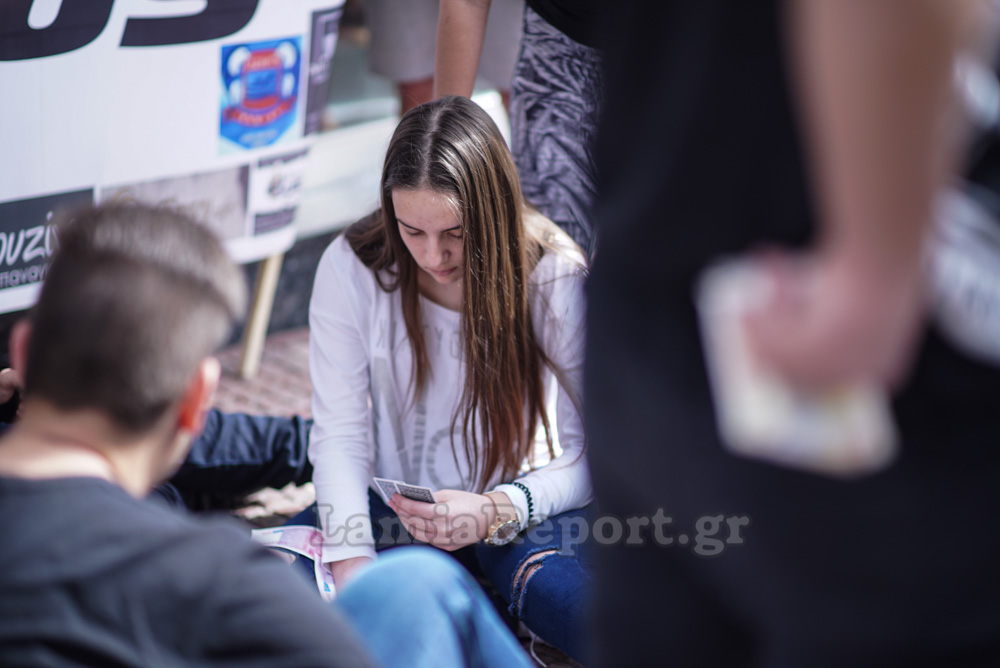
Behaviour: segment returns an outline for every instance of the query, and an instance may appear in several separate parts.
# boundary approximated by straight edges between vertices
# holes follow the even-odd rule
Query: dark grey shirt
[[[136,501],[116,485],[94,478],[71,478],[39,481],[0,477],[0,666],[136,666],[347,667],[372,665],[356,636],[344,620],[282,562],[250,540],[246,531],[228,521],[201,522],[146,501]]]

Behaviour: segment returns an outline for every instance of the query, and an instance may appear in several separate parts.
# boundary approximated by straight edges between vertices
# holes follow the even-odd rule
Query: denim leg
[[[453,560],[432,548],[410,547],[382,555],[374,565],[366,569],[338,594],[335,604],[353,624],[379,665],[391,668],[398,666],[408,668],[466,666],[472,668],[529,668],[532,664],[517,641],[500,619],[476,582]]]
[[[194,442],[187,458],[170,482],[184,492],[222,493],[235,496],[248,494],[265,487],[281,488],[289,483],[303,484],[311,480],[312,468],[307,456],[308,437],[312,422],[299,417],[290,418],[255,416],[244,414],[223,413],[213,409],[208,413],[204,430]]]
[[[381,555],[388,550],[396,548],[422,544],[417,542],[406,530],[396,513],[386,505],[378,493],[369,489],[369,505],[376,551]],[[475,546],[468,546],[452,552],[442,553],[445,557],[456,561],[476,578],[482,579],[484,575],[475,551]],[[317,504],[314,503],[289,520],[286,525],[320,526],[317,511]],[[516,628],[516,622],[507,615],[505,609],[510,602],[501,600],[492,587],[485,593],[510,629]],[[297,572],[309,582],[314,582],[312,561],[300,556],[293,564]]]
[[[563,513],[529,529],[508,545],[497,547],[480,544],[475,547],[482,570],[508,603],[510,613],[543,639],[578,661],[582,661],[585,655],[585,635],[593,570],[589,560],[589,547],[586,543],[593,509],[589,507]]]

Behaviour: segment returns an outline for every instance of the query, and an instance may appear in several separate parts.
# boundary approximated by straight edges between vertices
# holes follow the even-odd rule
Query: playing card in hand
[[[418,501],[430,503],[435,503],[432,490],[426,487],[420,486],[410,485],[404,482],[375,477],[373,479],[377,486],[384,500],[388,503],[393,494],[398,493],[404,497]]]

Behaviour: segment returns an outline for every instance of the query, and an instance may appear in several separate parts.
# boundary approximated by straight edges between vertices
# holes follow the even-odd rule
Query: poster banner
[[[324,112],[329,95],[332,57],[336,46],[337,33],[343,9],[338,7],[314,12],[312,16],[306,109],[305,126],[304,133],[308,135],[321,131]]]
[[[210,172],[190,174],[144,182],[104,186],[101,191],[101,201],[130,202],[155,202],[180,209],[197,220],[202,221],[224,241],[240,239],[246,236],[246,226],[248,199],[249,165],[244,165]]]
[[[250,198],[255,214],[254,226],[256,234],[263,234],[275,229],[279,229],[291,223],[301,194],[306,162],[306,151],[299,151],[291,154],[263,159],[258,162],[251,189]]]
[[[0,79],[3,83],[5,104],[0,105],[0,295],[0,313],[31,305],[47,261],[33,237],[41,225],[52,248],[47,222],[62,209],[90,201],[131,200],[176,205],[214,229],[236,261],[251,262],[288,249],[295,239],[294,219],[310,145],[329,92],[329,70],[344,0],[11,0],[0,5]]]
[[[56,217],[59,211],[93,203],[94,199],[93,189],[86,189],[77,191],[51,194],[43,196],[0,203],[0,297],[7,306],[4,311],[27,309],[35,302],[47,269],[48,261],[57,245],[55,230]]]
[[[220,128],[220,152],[224,153],[273,145],[288,138],[288,131],[298,119],[299,72],[301,68],[301,38],[289,37],[284,39],[222,46],[221,71],[223,83]]]

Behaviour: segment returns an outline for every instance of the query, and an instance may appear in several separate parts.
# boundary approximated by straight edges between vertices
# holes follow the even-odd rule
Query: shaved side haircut
[[[64,410],[95,409],[105,413],[121,427],[136,434],[150,429],[182,396],[202,360],[216,351],[229,337],[233,324],[243,315],[247,292],[242,274],[230,260],[218,239],[207,229],[176,210],[131,203],[102,205],[78,210],[58,227],[58,246],[38,301],[31,314],[32,328],[24,384],[26,397],[43,399]]]

